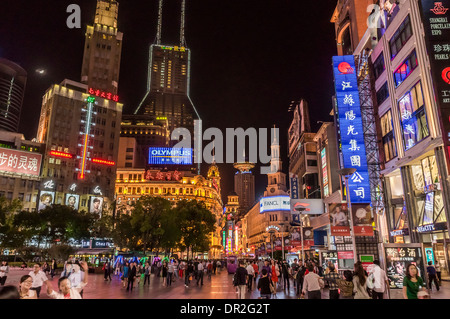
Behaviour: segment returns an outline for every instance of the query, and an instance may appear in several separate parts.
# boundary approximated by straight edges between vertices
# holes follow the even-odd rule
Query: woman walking
[[[409,264],[407,267],[406,272],[406,276],[404,277],[403,284],[403,295],[404,299],[418,299],[417,295],[421,287],[423,289],[421,290],[426,292],[425,284],[420,276],[418,276],[418,272],[417,267],[413,264]]]
[[[271,279],[275,288],[275,291],[277,288],[278,278],[280,275],[280,269],[278,265],[275,260],[272,259],[271,262]]]
[[[355,299],[370,299],[370,297],[367,291],[367,284],[366,286],[367,278],[364,269],[361,264],[357,263],[354,265],[355,271],[353,279],[353,286],[354,284],[353,292],[355,293],[354,298]]]
[[[122,274],[123,287],[124,289],[127,285],[128,281],[129,263],[127,262],[125,262],[125,264],[123,268],[123,276]]]
[[[164,262],[162,266],[162,274],[163,282],[163,286],[167,286],[167,275],[168,267],[167,262]]]
[[[9,269],[8,262],[6,261],[2,261],[2,265],[0,267],[0,286],[4,286],[7,278],[7,273],[8,275]]]

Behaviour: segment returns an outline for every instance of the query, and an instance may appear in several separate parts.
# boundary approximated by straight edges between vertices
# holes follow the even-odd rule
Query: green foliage
[[[49,259],[54,259],[58,261],[64,261],[68,259],[70,255],[74,254],[75,250],[72,246],[66,245],[55,245],[48,249],[48,255]]]

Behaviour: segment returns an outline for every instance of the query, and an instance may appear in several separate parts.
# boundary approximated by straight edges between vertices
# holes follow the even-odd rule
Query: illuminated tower
[[[271,155],[270,168],[271,166],[270,173],[266,175],[268,175],[268,185],[264,195],[265,196],[286,195],[287,190],[286,185],[286,174],[282,172],[282,163],[280,155],[280,147],[279,143],[275,134],[274,135],[274,139],[271,146]]]
[[[189,96],[190,82],[190,50],[186,47],[184,34],[185,16],[185,0],[182,1],[181,12],[180,43],[175,45],[162,45],[161,41],[163,0],[159,0],[158,24],[156,42],[150,46],[150,52],[148,68],[147,91],[145,95],[133,114],[140,114],[151,115],[157,117],[167,117],[170,133],[176,128],[181,127],[189,129],[193,138],[194,131],[194,120],[200,118]]]
[[[116,95],[118,91],[118,86],[121,54],[123,33],[118,31],[117,24],[119,3],[114,0],[98,0],[95,17],[94,24],[87,26],[81,77],[81,82],[94,90],[98,90]]]
[[[255,164],[244,160],[243,162],[234,163],[234,167],[239,171],[235,173],[234,182],[234,189],[239,197],[240,209],[240,215],[244,214],[251,208],[253,203],[255,200],[255,177],[252,173],[251,169],[255,167]],[[245,151],[244,153],[244,158],[245,160]]]

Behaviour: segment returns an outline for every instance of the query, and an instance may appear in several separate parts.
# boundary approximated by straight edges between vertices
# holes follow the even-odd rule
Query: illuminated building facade
[[[40,183],[40,176],[42,160],[45,149],[45,145],[32,141],[25,140],[23,134],[4,131],[0,131],[0,196],[9,200],[18,199],[22,202],[22,210],[29,211],[35,211],[39,193]]]
[[[242,216],[249,210],[255,201],[255,177],[251,170],[255,165],[254,163],[245,162],[241,163],[235,163],[234,167],[239,171],[235,173],[234,180],[234,190],[239,197],[239,202],[240,206],[239,215]]]
[[[118,92],[118,87],[120,66],[122,45],[123,33],[118,31],[118,11],[119,3],[114,0],[97,0],[97,4],[94,23],[95,24],[87,26],[82,68],[81,77],[81,82],[94,90],[98,90],[109,93],[116,96]]]
[[[0,130],[3,130],[11,132],[18,132],[21,111],[27,77],[26,71],[18,65],[6,59],[0,58]]]
[[[52,85],[44,94],[37,136],[37,140],[46,145],[45,156],[43,160],[42,173],[41,194],[48,193],[52,196],[52,203],[65,204],[76,199],[76,209],[98,212],[99,200],[104,210],[109,207],[114,198],[114,184],[120,133],[120,124],[123,105],[115,101],[89,95],[87,85],[68,80],[64,80],[61,84]]]

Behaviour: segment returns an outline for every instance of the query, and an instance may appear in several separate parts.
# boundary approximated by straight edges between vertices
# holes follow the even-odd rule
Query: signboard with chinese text
[[[192,158],[193,153],[192,148],[171,148],[149,147],[149,157],[148,164],[161,165],[190,165],[193,163]]]
[[[384,244],[385,248],[386,264],[386,272],[391,289],[403,289],[403,280],[406,275],[406,269],[409,264],[415,264],[418,269],[418,274],[424,281],[426,284],[426,275],[421,244]]]
[[[371,200],[370,191],[368,169],[365,149],[364,134],[361,112],[360,103],[355,64],[353,55],[348,55],[344,56],[333,56],[333,66],[336,94],[341,141],[341,149],[343,157],[343,167],[348,168],[355,168],[356,172],[349,177],[348,181],[349,195],[351,203],[370,203]]]
[[[147,170],[144,175],[145,179],[146,180],[167,181],[180,181],[183,176],[183,172],[180,172],[176,170],[174,171],[163,172],[159,171],[151,170]]]
[[[299,198],[298,181],[298,177],[294,177],[290,178],[290,189],[291,199],[297,199]]]
[[[41,167],[42,155],[38,153],[27,152],[5,148],[0,148],[0,171],[13,173],[18,174],[23,174],[36,176],[40,176]]]
[[[290,197],[288,196],[271,196],[269,197],[263,197],[260,201],[260,213],[262,213],[270,211],[289,211],[291,210],[290,201]]]
[[[322,180],[324,192],[324,197],[326,197],[329,195],[328,178],[327,158],[326,155],[326,148],[323,148],[321,152],[321,156],[322,172]]]
[[[372,226],[373,220],[370,205],[364,204],[353,204],[351,207],[352,211],[354,236],[373,236],[373,224]]]

